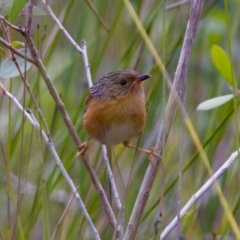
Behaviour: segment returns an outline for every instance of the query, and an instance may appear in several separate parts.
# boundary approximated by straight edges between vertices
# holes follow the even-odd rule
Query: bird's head
[[[147,74],[140,74],[137,72],[133,70],[117,70],[119,71],[112,72],[107,75],[108,76],[103,77],[100,81],[103,84],[107,86],[107,91],[112,97],[116,97],[125,95],[132,92],[132,91],[142,89],[142,82],[147,79],[151,77],[151,75]]]

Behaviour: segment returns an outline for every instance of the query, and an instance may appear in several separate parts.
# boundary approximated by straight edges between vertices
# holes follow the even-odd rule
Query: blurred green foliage
[[[32,239],[93,239],[92,234],[76,203],[72,203],[61,223],[57,224],[72,195],[53,158],[44,143],[39,132],[36,132],[12,102],[0,94],[0,204],[0,233],[1,239]],[[149,73],[154,76],[145,83],[148,107],[147,123],[139,145],[148,148],[154,146],[159,128],[159,121],[162,119],[169,91],[152,57],[122,1],[98,0],[87,1],[60,0],[48,1],[55,14],[75,41],[80,45],[82,39],[86,39],[93,82],[109,72],[118,69],[134,69],[141,73]],[[226,94],[233,93],[211,61],[211,50],[214,45],[219,45],[230,56],[237,82],[239,78],[239,16],[240,2],[236,0],[229,0],[227,8],[222,1],[205,1],[202,17],[190,61],[188,81],[187,111],[211,162],[213,171],[216,171],[238,146],[238,130],[235,123],[238,114],[233,111],[233,101],[211,111],[196,111],[197,105],[207,99]],[[160,171],[155,181],[138,234],[137,239],[154,239],[154,221],[158,211],[158,205],[161,189],[165,189],[163,220],[160,227],[160,231],[177,215],[178,177],[180,152],[184,151],[184,162],[183,185],[181,193],[182,206],[205,182],[209,176],[188,133],[186,131],[184,145],[181,144],[182,123],[180,110],[174,120],[163,158],[165,180],[163,186]],[[88,88],[82,57],[68,41],[49,16],[45,15],[32,18],[32,35],[40,53],[49,75],[62,99],[82,141],[88,139],[82,124],[82,116]],[[35,67],[31,67],[26,76],[28,82],[37,99],[50,130],[54,145],[67,171],[75,183],[93,221],[103,239],[112,239],[113,232],[106,217],[96,192],[85,168],[80,159],[74,159],[76,149],[62,118],[43,81]],[[169,10],[164,9],[175,1],[162,1],[146,0],[144,1],[132,1],[133,6],[163,61],[169,74],[173,79],[180,53],[189,15],[189,3]],[[225,237],[233,234],[213,188],[205,193],[198,203],[181,222],[181,230],[186,239],[203,239],[209,236],[211,240],[218,235]],[[127,224],[145,172],[149,162],[147,157],[119,145],[114,148],[115,159],[113,169],[120,195],[124,195],[125,188],[132,166],[133,172],[125,201],[125,223]],[[239,161],[230,167],[219,181],[226,198],[238,224],[240,220],[239,207]],[[37,119],[41,122],[32,100],[24,87],[20,77],[1,80],[2,84],[18,99],[25,108],[31,108]],[[89,158],[107,192],[108,185],[99,144],[92,140],[89,145]],[[23,37],[10,30],[11,41],[23,41]],[[25,25],[25,18],[17,18],[13,24]],[[176,231],[168,239],[177,239]],[[230,18],[227,25],[226,12]],[[14,226],[18,226],[14,237]],[[131,143],[136,144],[138,140],[134,139]],[[17,201],[19,193],[22,201]],[[44,9],[39,2],[38,8]]]

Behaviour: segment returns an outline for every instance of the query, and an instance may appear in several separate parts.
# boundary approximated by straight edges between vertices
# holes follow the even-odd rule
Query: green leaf
[[[226,95],[210,99],[206,101],[205,101],[198,105],[197,110],[210,110],[218,107],[224,104],[229,101],[233,98],[233,94],[229,94],[227,95]]]
[[[13,23],[16,18],[18,17],[22,9],[23,9],[26,4],[27,0],[13,0],[13,2],[12,6],[10,10],[9,19],[9,21]]]
[[[0,68],[0,78],[2,79],[6,79],[15,77],[20,75],[20,74],[14,62],[9,58],[2,63],[2,64]],[[16,60],[19,66],[21,72],[23,73],[29,69],[32,65],[32,63],[28,62],[24,59],[16,55],[15,56]],[[30,50],[28,49],[20,49],[18,50],[24,54],[25,54],[25,50],[27,56],[31,56]]]
[[[232,86],[233,86],[233,80],[232,76],[231,63],[228,56],[224,50],[218,46],[216,45],[214,45],[211,50],[211,57],[214,64],[217,69],[224,79]]]
[[[23,47],[25,46],[24,42],[17,41],[13,41],[12,40],[11,45],[16,48],[20,46]]]

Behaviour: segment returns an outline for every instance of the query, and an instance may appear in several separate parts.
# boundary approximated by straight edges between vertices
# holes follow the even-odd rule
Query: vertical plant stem
[[[184,79],[187,74],[188,70],[188,65],[190,57],[190,54],[197,31],[197,27],[199,22],[203,4],[202,0],[192,1],[190,12],[190,17],[188,23],[186,32],[181,52],[173,84],[167,105],[165,113],[165,124],[161,125],[155,147],[156,153],[161,154],[163,145],[167,140],[170,130],[171,126],[176,110],[178,102],[176,96],[176,92],[180,97],[182,93],[182,88],[184,83]],[[147,169],[136,201],[128,224],[124,240],[132,240],[136,238],[137,232],[149,195],[152,186],[157,173],[158,167],[159,169],[160,160],[153,156],[152,162]],[[165,138],[163,137],[165,133]]]

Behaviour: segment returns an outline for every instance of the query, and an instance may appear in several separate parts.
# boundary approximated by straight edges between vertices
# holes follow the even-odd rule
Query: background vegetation
[[[0,239],[93,239],[91,232],[77,205],[67,184],[39,133],[24,119],[23,115],[9,99],[0,93]],[[55,14],[75,41],[80,44],[82,39],[86,39],[93,82],[109,72],[118,69],[134,69],[141,73],[150,73],[153,77],[144,83],[148,108],[147,123],[139,145],[148,148],[155,145],[159,124],[163,116],[169,92],[161,73],[137,28],[123,1],[97,0],[89,1],[60,0],[48,1]],[[236,0],[225,1],[205,1],[200,24],[191,56],[189,69],[186,106],[187,111],[203,146],[206,142],[205,150],[214,173],[234,151],[238,150],[238,114],[233,112],[233,101],[211,111],[196,111],[197,106],[207,99],[230,93],[231,90],[211,61],[211,50],[214,45],[221,46],[232,59],[235,77],[239,78],[238,64],[240,60],[239,35],[240,24],[239,17],[240,2]],[[185,131],[184,144],[181,145],[182,123],[180,110],[175,116],[168,141],[164,149],[163,162],[165,179],[162,181],[162,171],[159,172],[152,189],[136,239],[154,239],[154,222],[156,218],[161,192],[164,188],[163,217],[158,233],[177,215],[178,181],[180,151],[184,153],[182,186],[180,199],[183,206],[210,176],[199,156],[190,136]],[[82,123],[83,108],[88,88],[82,57],[67,40],[49,16],[44,11],[34,16],[32,24],[32,35],[48,72],[82,141],[86,140],[87,136]],[[67,171],[73,180],[102,239],[112,239],[113,232],[106,218],[97,193],[80,158],[74,158],[77,151],[52,98],[36,67],[32,66],[26,74],[26,78],[40,106],[49,127],[55,147]],[[131,2],[164,63],[169,74],[173,79],[179,57],[189,15],[189,3],[170,8],[175,1],[164,1],[147,0]],[[210,188],[201,198],[181,222],[181,234],[187,239],[216,239],[217,236],[234,238],[231,227],[214,189]],[[113,171],[121,197],[124,193],[124,188],[132,170],[131,181],[126,194],[124,214],[127,223],[149,162],[146,156],[119,145],[114,148],[115,159],[113,165]],[[221,188],[238,225],[240,220],[239,161],[236,161],[219,180]],[[0,80],[4,87],[16,97],[25,108],[30,108],[38,119],[38,114],[32,100],[19,77]],[[89,145],[88,151],[90,160],[107,192],[108,184],[100,146],[97,142],[92,140]],[[24,37],[10,29],[11,40],[24,42]],[[13,21],[15,25],[25,25],[25,17],[19,17]],[[177,239],[177,234],[175,230],[168,239]],[[42,3],[35,0],[35,5],[44,10]],[[62,220],[61,217],[69,203],[70,205]],[[138,140],[134,139],[131,143],[136,144]]]

